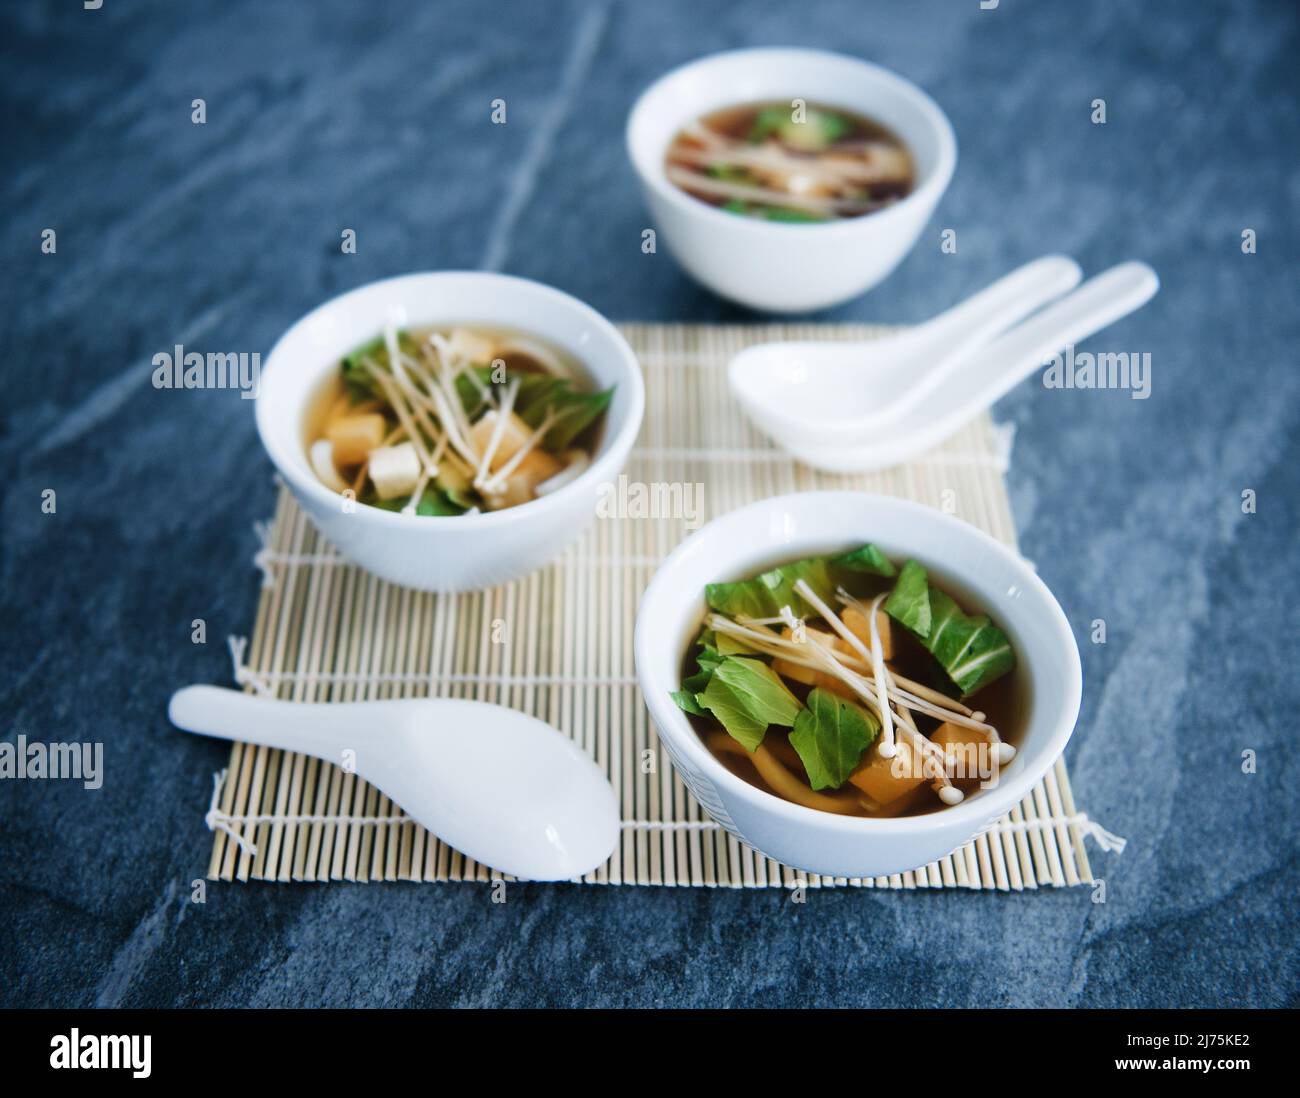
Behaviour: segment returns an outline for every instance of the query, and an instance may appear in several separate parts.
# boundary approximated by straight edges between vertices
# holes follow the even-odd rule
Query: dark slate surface
[[[99,12],[55,2],[5,5],[0,45],[6,118],[2,578],[5,736],[105,743],[107,780],[98,792],[56,782],[0,781],[0,1002],[43,1005],[436,1004],[1279,1004],[1297,999],[1295,698],[1300,377],[1297,373],[1297,17],[1293,4],[1090,3],[884,4],[834,0],[774,5],[701,0],[648,4],[106,3]],[[922,244],[886,285],[826,319],[915,322],[1033,255],[1064,250],[1093,271],[1132,255],[1150,260],[1165,280],[1157,301],[1088,345],[1153,353],[1153,396],[1019,388],[997,410],[1020,429],[1009,483],[1025,547],[1073,620],[1086,664],[1085,708],[1069,756],[1081,805],[1132,843],[1121,858],[1095,853],[1107,902],[1082,889],[1023,895],[822,893],[797,906],[781,893],[519,886],[500,907],[482,886],[211,885],[203,907],[187,899],[211,846],[200,816],[226,747],[176,735],[163,715],[168,692],[187,681],[228,681],[223,635],[249,630],[257,595],[251,522],[269,514],[274,492],[247,403],[228,393],[158,393],[149,384],[150,356],[179,342],[198,350],[263,350],[299,314],[333,293],[406,269],[492,266],[561,286],[617,319],[748,320],[637,247],[645,219],[622,148],[621,127],[634,94],[658,73],[700,53],[749,44],[803,44],[851,50],[919,80],[951,114],[963,150],[955,180]],[[508,125],[488,124],[489,101],[508,100]],[[938,253],[943,227],[958,229],[958,255]],[[207,647],[189,643],[192,618],[207,619]],[[1107,620],[1108,644],[1089,644],[1089,622]],[[207,125],[190,124],[192,98],[207,99]],[[358,254],[340,254],[341,229],[357,230]],[[1107,99],[1107,125],[1089,123],[1095,97]],[[1257,230],[1258,254],[1241,254],[1242,229]],[[57,229],[57,254],[38,250],[45,227]],[[40,513],[43,489],[57,490],[57,515]],[[1242,490],[1257,492],[1257,514],[1241,513]],[[1258,752],[1258,773],[1241,772],[1246,749]]]

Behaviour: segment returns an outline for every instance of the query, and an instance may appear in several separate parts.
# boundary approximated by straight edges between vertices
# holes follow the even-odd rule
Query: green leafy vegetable
[[[533,415],[539,423],[547,407],[562,399],[571,384],[565,379],[533,371],[506,371],[506,382],[518,380],[519,387],[514,410],[524,418]],[[490,369],[485,372],[490,385],[492,373]]]
[[[825,599],[833,596],[834,586],[826,556],[802,559],[764,572],[751,580],[707,585],[705,591],[707,604],[715,611],[733,616],[744,615],[757,618],[775,617],[788,604],[797,616],[807,613],[809,609],[803,599],[794,592],[794,585],[803,578],[819,597]]]
[[[696,695],[695,701],[719,720],[730,735],[752,752],[762,741],[769,725],[792,726],[802,707],[797,699],[767,664],[757,659],[732,656],[723,659],[713,672],[705,690]]]
[[[709,667],[700,669],[693,675],[687,677],[683,682],[683,688],[691,693],[692,697],[706,688],[713,671],[721,660],[719,659]]]
[[[384,336],[380,335],[359,346],[342,358],[344,370],[357,368],[363,365],[366,359],[387,360],[387,352]]]
[[[748,137],[751,142],[758,143],[774,133],[784,142],[802,151],[818,152],[849,134],[852,127],[846,118],[835,112],[810,108],[806,110],[802,121],[795,121],[792,109],[784,106],[775,106],[761,109],[751,126]]]
[[[706,715],[708,711],[702,708],[695,699],[695,692],[686,684],[691,680],[686,680],[683,684],[683,688],[676,691],[671,691],[670,696],[682,710],[693,715],[702,716]]]
[[[472,507],[479,505],[478,500],[471,490],[459,484],[449,483],[440,475],[436,482],[437,487],[451,504],[459,508],[462,513]]]
[[[466,414],[473,420],[485,404],[484,394],[483,390],[490,387],[491,367],[472,366],[467,370],[458,374],[455,380],[455,389]],[[483,386],[476,385],[470,376],[471,370]]]
[[[753,647],[747,644],[742,640],[727,634],[717,636],[716,643],[717,651],[721,656],[738,655],[758,655]]]
[[[509,370],[489,365],[474,365],[456,377],[456,389],[466,413],[472,417],[481,409],[484,403],[484,391],[490,391],[497,385],[503,385],[518,380],[519,386],[515,404],[515,412],[521,412],[534,404],[543,403],[551,393],[567,387],[568,381],[541,372],[529,370]]]
[[[823,215],[810,211],[787,206],[757,205],[749,212],[766,220],[778,222],[803,223],[810,223],[823,222],[831,219]]]
[[[972,694],[1013,669],[1015,657],[1008,638],[985,614],[966,616],[955,601],[942,591],[929,585],[924,567],[909,559],[900,573],[894,589],[883,605],[887,613],[909,629],[933,656],[963,697]]]
[[[701,670],[712,672],[723,659],[717,647],[717,635],[711,630],[704,630],[696,642],[700,649],[696,659]]]
[[[440,463],[435,484],[450,503],[464,510],[480,505],[480,500],[468,475],[458,469],[449,462]]]
[[[723,659],[715,652],[711,652],[706,656],[703,652],[699,658],[700,666],[698,671],[683,680],[681,689],[670,693],[680,708],[689,713],[701,716],[706,715],[707,711],[699,705],[695,697],[706,690],[714,670]]]
[[[435,485],[427,485],[424,490],[416,510],[416,515],[429,517],[438,516],[452,516],[462,514],[467,508],[457,504],[445,493]],[[365,501],[378,508],[399,513],[409,502],[410,496],[387,500],[375,499]]]
[[[925,569],[914,560],[907,560],[899,574],[894,589],[882,605],[886,613],[924,640],[930,632],[931,616],[927,575]]]
[[[462,514],[466,509],[456,503],[445,493],[435,486],[426,486],[416,510],[417,515],[426,516],[442,516]]]
[[[782,106],[764,108],[759,112],[751,126],[749,133],[749,140],[756,143],[761,141],[791,122],[791,112],[787,107]]]
[[[531,370],[501,371],[490,366],[477,366],[472,368],[481,386],[485,388],[518,380],[519,386],[513,410],[526,424],[535,429],[540,426],[549,409],[556,414],[556,421],[542,440],[542,447],[552,453],[568,449],[608,408],[613,396],[613,388],[597,392],[584,392],[574,389],[571,380]],[[483,405],[481,389],[464,373],[456,381],[458,394],[467,413],[473,416]]]
[[[892,579],[898,571],[874,544],[866,544],[860,548],[833,558],[832,565],[836,568],[854,572],[870,574]]]
[[[812,610],[794,590],[794,584],[803,579],[821,600],[832,603],[836,587],[844,586],[855,594],[863,594],[864,581],[874,577],[890,577],[894,575],[893,565],[871,544],[844,554],[806,558],[767,571],[751,580],[706,585],[706,600],[712,609],[731,616],[744,615],[757,618],[775,617],[786,604],[800,617]]]
[[[1015,657],[1008,638],[985,614],[966,616],[953,600],[942,591],[932,588],[930,594],[931,627],[929,636],[924,642],[965,698],[1012,670],[1015,665]]]
[[[706,174],[713,178],[731,182],[746,183],[752,182],[752,177],[746,169],[734,165],[718,164],[710,164],[705,168]]]
[[[848,135],[851,129],[851,125],[845,117],[837,113],[829,111],[812,110],[808,112],[807,124],[817,126],[826,144],[832,143]]]
[[[831,219],[821,214],[792,207],[747,202],[743,200],[733,198],[722,204],[721,209],[734,213],[771,221],[805,223],[826,221]]]
[[[385,338],[381,335],[361,345],[342,358],[342,376],[348,395],[354,403],[370,399],[378,399],[386,402],[386,395],[366,365],[369,360],[384,368],[390,363]],[[413,355],[418,349],[414,340],[402,331],[397,336],[399,350]]]
[[[837,788],[845,782],[861,760],[863,754],[880,732],[880,724],[876,716],[863,707],[830,691],[815,687],[807,696],[807,707],[798,714],[789,739],[803,763],[813,790]]]
[[[695,643],[699,650],[696,656],[697,671],[683,680],[681,690],[670,692],[676,704],[686,712],[701,716],[707,713],[696,701],[696,695],[703,692],[707,687],[713,672],[724,659],[715,646],[716,637],[713,631],[705,629]]]
[[[542,440],[543,447],[553,453],[568,449],[578,437],[606,411],[612,399],[613,389],[590,393],[573,391],[565,381],[565,388],[556,391],[545,403],[531,407],[519,415],[533,428],[540,427],[549,406],[556,414],[556,420]]]

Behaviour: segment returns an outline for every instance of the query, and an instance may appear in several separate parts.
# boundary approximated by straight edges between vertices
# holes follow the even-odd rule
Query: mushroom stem
[[[893,758],[897,752],[894,734],[894,726],[889,701],[887,675],[883,659],[880,654],[882,649],[875,621],[875,613],[883,596],[878,597],[872,604],[868,617],[871,633],[871,648],[864,645],[860,638],[847,627],[835,612],[815,593],[807,582],[801,578],[794,585],[795,592],[816,609],[827,622],[872,668],[882,725],[881,741],[877,751],[884,758]]]

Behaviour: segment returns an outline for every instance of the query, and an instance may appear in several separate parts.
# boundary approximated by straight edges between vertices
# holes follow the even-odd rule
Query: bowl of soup
[[[424,590],[455,592],[490,586],[526,574],[559,553],[595,518],[602,487],[618,478],[638,432],[644,408],[644,384],[636,357],[617,329],[587,305],[550,287],[523,279],[483,272],[426,272],[374,282],[330,300],[299,320],[276,342],[265,363],[255,410],[259,435],[278,471],[310,518],[343,554],[384,579]]]
[[[1052,594],[1022,558],[972,525],[914,502],[853,492],[810,492],[765,500],[721,517],[689,537],[665,560],[643,596],[635,629],[637,677],[662,743],[697,800],[728,831],[766,855],[803,870],[836,877],[876,877],[921,867],[953,851],[1018,803],[1060,756],[1075,725],[1081,698],[1081,662],[1069,624]]]
[[[928,95],[905,78],[860,59],[824,51],[797,49],[747,49],[708,56],[667,73],[639,97],[627,121],[626,143],[652,217],[651,227],[691,275],[718,294],[753,308],[782,313],[804,312],[841,303],[871,288],[888,275],[911,249],[949,183],[956,163],[956,141],[946,116]]]

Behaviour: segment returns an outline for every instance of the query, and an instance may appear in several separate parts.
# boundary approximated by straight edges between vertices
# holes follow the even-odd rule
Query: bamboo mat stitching
[[[256,854],[257,845],[234,828],[262,824],[391,825],[413,823],[412,817],[403,815],[389,817],[363,817],[347,815],[305,815],[287,816],[271,814],[233,816],[223,813],[219,806],[228,769],[215,773],[213,795],[205,821],[210,830],[222,830],[247,853]],[[1123,853],[1127,840],[1108,832],[1083,812],[1067,817],[1059,817],[1015,823],[1008,820],[995,822],[981,833],[1004,833],[1037,828],[1062,826],[1079,828],[1105,851]],[[623,820],[621,824],[622,829],[660,831],[691,830],[719,830],[722,826],[713,820],[687,821]]]

